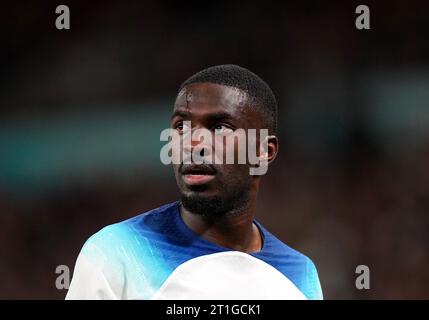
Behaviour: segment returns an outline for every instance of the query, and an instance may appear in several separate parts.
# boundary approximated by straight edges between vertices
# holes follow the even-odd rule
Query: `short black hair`
[[[264,115],[265,124],[275,135],[277,131],[277,102],[274,94],[268,84],[257,75],[248,69],[232,64],[225,64],[223,65],[218,65],[207,68],[193,75],[183,82],[180,87],[179,92],[188,85],[196,83],[211,83],[223,85],[240,89],[246,92],[251,99],[251,105],[257,108]]]

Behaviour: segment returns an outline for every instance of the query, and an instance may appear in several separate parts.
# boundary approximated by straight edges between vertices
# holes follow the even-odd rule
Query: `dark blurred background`
[[[280,239],[311,257],[318,268],[325,299],[368,299],[429,298],[429,6],[427,1],[330,1],[272,4],[263,2],[143,1],[136,2],[78,1],[20,2],[3,5],[0,14],[0,225],[0,298],[62,299],[67,292],[55,288],[55,266],[67,265],[72,269],[80,249],[86,239],[104,226],[178,199],[172,168],[161,165],[159,133],[169,125],[169,116],[178,87],[190,75],[210,65],[233,63],[249,68],[269,82],[279,101],[280,154],[263,183],[256,217]],[[69,5],[72,29],[60,31],[55,28],[55,7],[61,4]],[[371,289],[359,291],[355,286],[355,267],[364,264],[371,270]],[[355,7],[360,4],[369,5],[371,30],[355,29]]]

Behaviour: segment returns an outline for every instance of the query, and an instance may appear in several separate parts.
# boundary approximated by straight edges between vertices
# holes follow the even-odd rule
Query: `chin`
[[[224,199],[218,195],[214,194],[209,194],[205,192],[199,192],[191,191],[189,192],[182,193],[181,200],[184,207],[192,213],[204,215],[219,214],[224,211],[225,203]]]
[[[181,187],[182,195],[191,196],[199,196],[203,197],[220,196],[220,192],[217,188],[213,188],[213,186],[207,184],[203,185],[189,185],[183,184],[182,189]]]

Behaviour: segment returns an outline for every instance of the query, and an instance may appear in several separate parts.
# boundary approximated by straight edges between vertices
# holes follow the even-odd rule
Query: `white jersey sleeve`
[[[120,298],[115,293],[102,270],[97,266],[90,262],[85,256],[80,254],[77,259],[73,275],[73,278],[66,296],[66,300],[115,300]]]

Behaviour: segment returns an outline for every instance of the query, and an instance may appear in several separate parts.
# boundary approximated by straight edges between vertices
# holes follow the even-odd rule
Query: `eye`
[[[217,124],[214,128],[215,132],[218,133],[227,134],[232,133],[235,131],[232,128],[224,124]]]
[[[180,132],[182,133],[184,130],[188,130],[190,129],[188,125],[186,125],[183,121],[179,121],[179,123],[178,121],[174,127],[174,129],[175,129]]]

